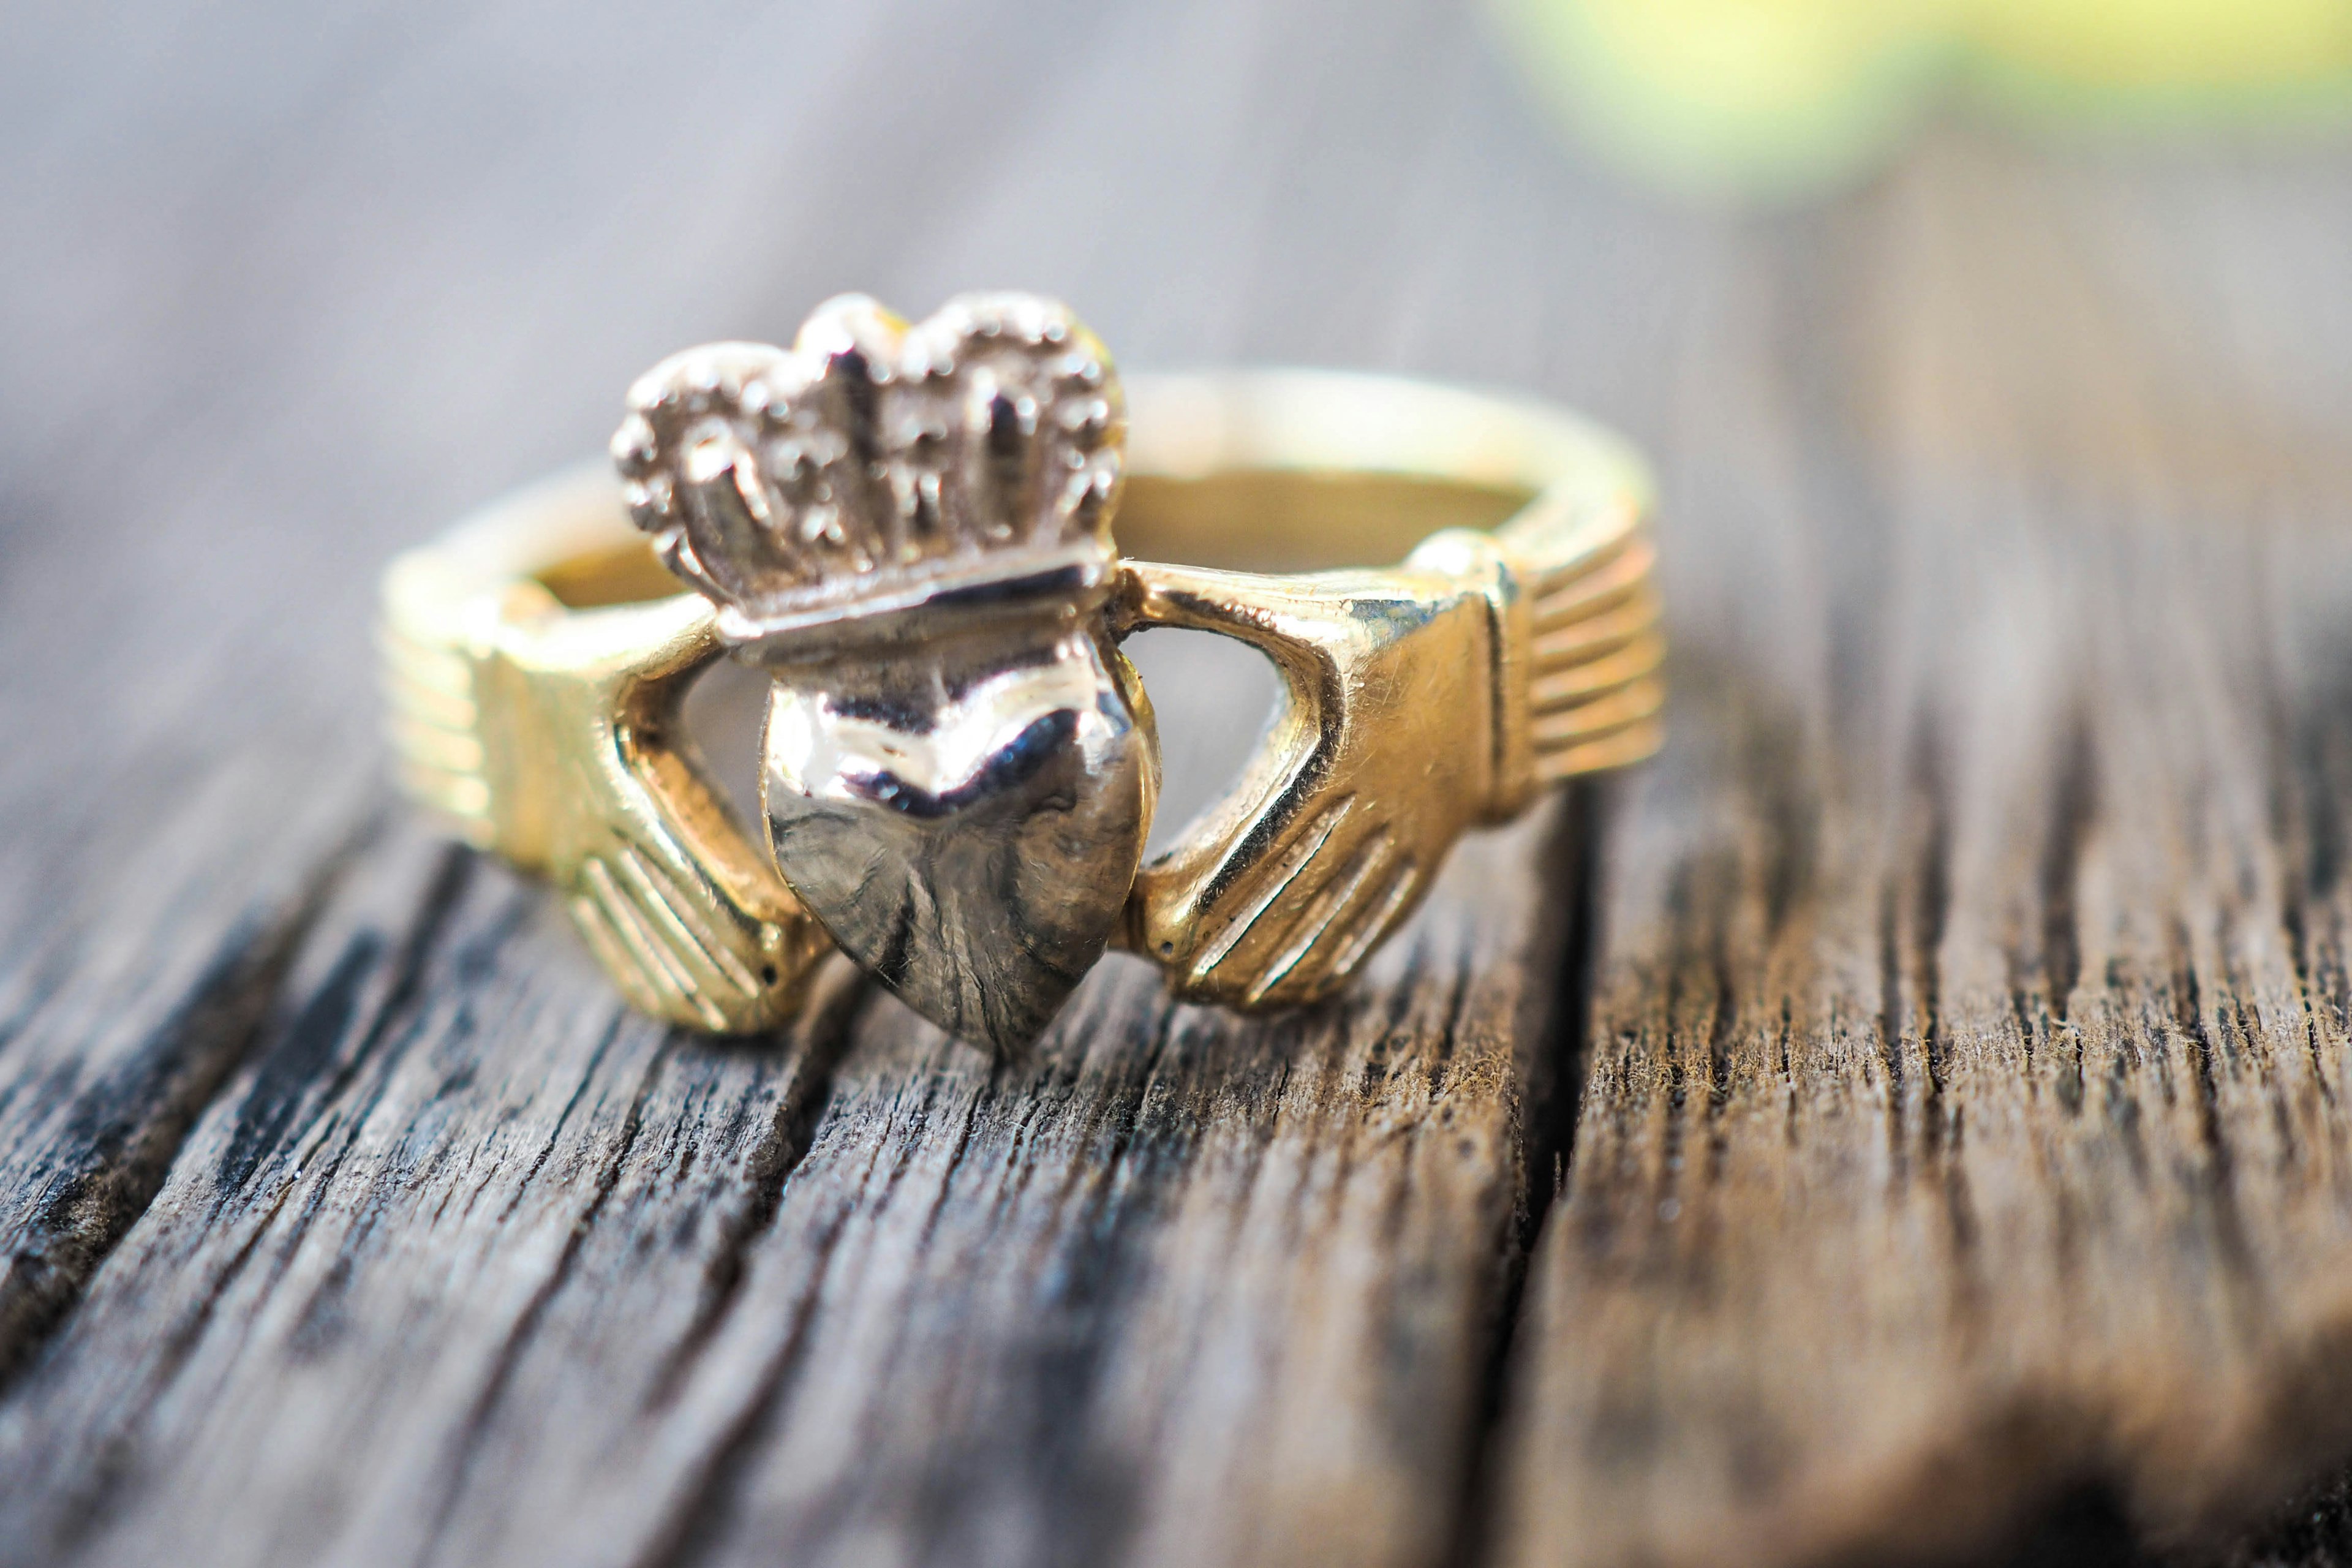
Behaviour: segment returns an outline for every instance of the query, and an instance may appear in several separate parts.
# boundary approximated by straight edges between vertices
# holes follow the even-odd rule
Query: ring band
[[[966,296],[914,327],[855,297],[822,308],[789,351],[729,343],[675,357],[637,384],[615,451],[625,476],[571,474],[518,495],[388,567],[380,640],[393,738],[404,787],[474,844],[550,877],[604,970],[639,1009],[708,1032],[757,1032],[790,1017],[816,963],[836,945],[949,1032],[1004,1048],[1034,1037],[1106,946],[1125,946],[1160,963],[1177,996],[1250,1008],[1306,1003],[1332,993],[1413,909],[1460,832],[1512,817],[1559,780],[1641,760],[1659,745],[1662,656],[1644,468],[1623,442],[1547,406],[1384,377],[1299,371],[1118,379],[1098,343],[1059,306],[1023,296]],[[1119,642],[1154,626],[1220,632],[1261,650],[1278,670],[1284,697],[1241,783],[1165,853],[1143,862],[1159,769],[1149,700]],[[685,733],[679,705],[696,675],[729,651],[772,677],[761,771],[764,849],[731,814]],[[1397,567],[1296,571],[1309,560],[1394,555],[1418,537]],[[1213,555],[1219,567],[1160,564],[1124,553]]]

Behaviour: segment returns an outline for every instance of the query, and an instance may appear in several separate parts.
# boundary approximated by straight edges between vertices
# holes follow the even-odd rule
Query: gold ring
[[[1298,371],[1119,379],[1101,345],[1063,306],[1027,295],[965,295],[913,325],[856,296],[820,307],[789,349],[729,342],[677,354],[636,383],[613,451],[621,473],[565,476],[499,505],[387,568],[380,642],[403,784],[473,843],[549,876],[605,971],[638,1008],[714,1033],[771,1028],[798,1008],[812,969],[835,945],[948,1032],[1004,1048],[1032,1039],[1107,947],[1121,944],[1159,963],[1180,997],[1252,1008],[1308,1002],[1332,993],[1414,908],[1459,834],[1518,814],[1549,784],[1654,752],[1664,691],[1645,469],[1626,444],[1548,406],[1378,376]],[[1150,701],[1119,642],[1152,626],[1213,630],[1262,650],[1285,694],[1241,784],[1164,854],[1144,860],[1160,762]],[[771,677],[760,782],[764,848],[744,832],[684,733],[679,705],[697,674],[729,652]],[[1162,564],[1116,549],[1147,555],[1207,554],[1230,566],[1293,568],[1315,555],[1403,561],[1390,568],[1266,572]]]

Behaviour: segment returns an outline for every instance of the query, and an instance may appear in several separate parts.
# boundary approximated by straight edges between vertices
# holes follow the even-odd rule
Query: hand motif
[[[388,583],[381,646],[395,747],[409,793],[451,817],[468,840],[549,875],[607,973],[636,1006],[676,1023],[722,1033],[773,1028],[797,1011],[808,974],[831,944],[748,840],[708,778],[681,723],[680,704],[694,678],[721,651],[710,605],[694,595],[567,614],[545,588],[528,581],[499,598],[474,598],[452,613],[451,596],[415,579],[434,566],[420,560],[407,577],[397,568]]]
[[[1465,828],[1513,816],[1541,784],[1654,751],[1663,691],[1649,543],[1633,510],[1562,524],[1544,516],[1495,536],[1458,530],[1433,537],[1401,569],[1274,577],[1128,562],[1119,612],[1124,626],[1163,626],[1219,632],[1260,648],[1284,680],[1283,705],[1244,784],[1178,847],[1140,869],[1130,898],[1129,943],[1166,968],[1173,989],[1188,1000],[1266,1007],[1312,1001],[1331,993],[1421,900],[1428,879]]]
[[[1272,1006],[1312,1000],[1333,990],[1423,895],[1427,875],[1486,805],[1493,763],[1492,609],[1486,597],[1457,577],[1408,568],[1282,578],[1129,563],[1130,623],[1217,631],[1258,647],[1277,666],[1286,691],[1271,732],[1243,786],[1182,845],[1140,869],[1130,901],[1130,943],[1168,969],[1173,989],[1186,999]]]

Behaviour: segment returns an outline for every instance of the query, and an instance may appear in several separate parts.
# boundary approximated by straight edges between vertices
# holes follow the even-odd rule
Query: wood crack
[[[1528,1266],[1553,1205],[1566,1187],[1586,1086],[1590,1014],[1599,948],[1600,852],[1607,819],[1606,785],[1586,779],[1564,790],[1556,825],[1544,846],[1540,873],[1559,922],[1550,996],[1522,1070],[1524,1091],[1516,1126],[1521,1194],[1513,1222],[1499,1239],[1496,1306],[1486,1342],[1451,1522],[1444,1534],[1445,1568],[1481,1568],[1496,1561],[1501,1544],[1499,1527],[1506,1434],[1528,1312]]]
[[[853,972],[818,1000],[803,1035],[801,1061],[761,1141],[748,1162],[751,1195],[724,1226],[719,1247],[704,1272],[702,1295],[696,1314],[656,1376],[651,1407],[658,1410],[675,1399],[691,1369],[727,1321],[740,1299],[751,1250],[774,1224],[792,1177],[807,1156],[832,1100],[837,1069],[849,1047],[856,1019],[873,989]]]
[[[2223,1127],[2215,1042],[2206,1017],[2201,982],[2182,934],[2175,933],[2182,948],[2178,983],[2176,1022],[2186,1037],[2189,1053],[2199,1138],[2208,1154],[2208,1187],[2212,1199],[2215,1240],[2233,1279],[2252,1285],[2256,1275],[2238,1202],[2234,1149]]]
[[[355,1045],[335,1060],[361,1002],[361,994],[382,952],[379,939],[355,935],[336,964],[257,1061],[256,1080],[237,1107],[235,1123],[218,1165],[219,1203],[225,1207],[252,1176],[268,1152],[281,1145],[301,1104],[333,1105],[398,1025],[411,1018],[422,994],[427,965],[473,878],[479,858],[459,845],[443,849],[439,864],[386,965],[388,978]]]
[[[1878,972],[1880,990],[1878,1025],[1878,1058],[1885,1079],[1885,1135],[1892,1174],[1898,1183],[1907,1171],[1908,1161],[1904,1131],[1906,1085],[1903,1043],[1904,1005],[1899,941],[1898,889],[1891,879],[1879,890]]]
[[[686,1479],[671,1506],[664,1511],[643,1549],[631,1561],[631,1568],[687,1568],[709,1557],[716,1547],[744,1470],[764,1444],[799,1365],[824,1294],[824,1287],[839,1241],[854,1215],[844,1206],[813,1236],[806,1259],[806,1285],[794,1307],[792,1324],[730,1421],[720,1429],[706,1456]]]
[[[479,1388],[446,1452],[445,1480],[433,1524],[419,1552],[420,1561],[433,1561],[464,1488],[472,1458],[478,1449],[495,1413],[548,1309],[570,1278],[586,1237],[619,1184],[643,1131],[645,1108],[678,1038],[675,1033],[650,1056],[635,1089],[611,1152],[596,1174],[593,1186],[547,1274],[540,1280],[499,1345]],[[618,1014],[583,1069],[583,1082],[592,1078],[625,1021]],[[548,1138],[551,1144],[561,1133],[561,1119]]]
[[[381,828],[380,819],[369,818],[315,868],[277,915],[231,933],[185,998],[106,1092],[109,1102],[138,1108],[135,1121],[92,1129],[89,1165],[64,1178],[0,1268],[0,1391],[5,1391],[66,1323],[99,1269],[155,1199],[192,1129],[258,1046],[301,946],[362,850]]]
[[[2088,721],[2078,710],[2070,721],[2061,749],[2056,783],[2051,799],[2050,816],[2036,879],[2042,910],[2042,945],[2050,1008],[2061,1026],[2068,1024],[2071,997],[2080,980],[2082,947],[2077,900],[2083,861],[2098,814],[2095,755]]]

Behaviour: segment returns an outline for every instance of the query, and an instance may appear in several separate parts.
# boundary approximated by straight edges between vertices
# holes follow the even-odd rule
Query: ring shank
[[[1540,404],[1371,374],[1284,370],[1129,378],[1129,492],[1122,501],[1117,531],[1129,555],[1268,569],[1259,559],[1279,556],[1290,570],[1392,563],[1432,531],[1447,527],[1494,528],[1524,520],[1554,531],[1572,518],[1615,511],[1648,512],[1652,492],[1646,468],[1629,446],[1609,433]],[[1229,544],[1258,559],[1199,561],[1202,551]],[[1572,554],[1576,542],[1563,535],[1547,554]],[[1221,521],[1204,501],[1229,503]],[[1524,515],[1540,500],[1541,518]]]

